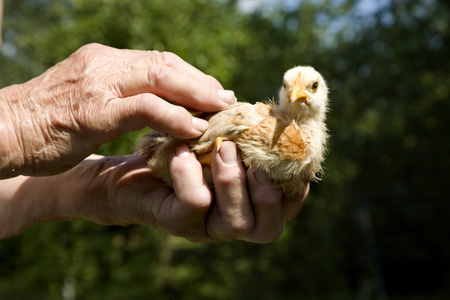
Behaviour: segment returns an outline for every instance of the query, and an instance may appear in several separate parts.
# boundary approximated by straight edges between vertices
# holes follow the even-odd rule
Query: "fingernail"
[[[219,151],[219,154],[224,164],[229,165],[235,165],[238,161],[238,157],[237,148],[233,147],[232,148],[234,149],[230,149],[230,147],[225,144],[223,144]]]
[[[218,94],[220,99],[227,104],[230,105],[234,104],[236,102],[236,98],[234,92],[230,90],[218,90]]]
[[[254,174],[254,176],[258,184],[262,186],[271,186],[275,183],[273,181],[266,172],[259,170],[257,170]]]
[[[195,117],[193,117],[192,120],[192,124],[193,128],[197,130],[202,133],[205,132],[208,126],[208,122],[206,120]]]
[[[175,156],[180,157],[180,158],[189,156],[191,153],[190,148],[185,144],[181,144],[175,148],[174,152]]]

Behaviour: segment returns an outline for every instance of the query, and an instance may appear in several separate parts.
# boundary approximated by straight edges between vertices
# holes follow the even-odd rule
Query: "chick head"
[[[309,66],[298,66],[289,70],[284,74],[283,81],[283,85],[280,89],[279,94],[279,107],[285,112],[292,115],[306,115],[325,114],[328,100],[328,89],[322,76],[313,68]]]

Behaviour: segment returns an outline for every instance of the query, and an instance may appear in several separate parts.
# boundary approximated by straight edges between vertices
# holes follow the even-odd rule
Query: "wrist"
[[[21,103],[20,99],[24,98],[24,86],[20,84],[15,85],[0,89],[0,158],[0,179],[14,177],[22,174],[23,162],[23,155],[21,145],[20,146],[21,140],[18,135],[16,122],[20,122],[21,118],[17,111],[20,109]]]
[[[73,219],[82,218],[96,223],[108,225],[115,223],[111,218],[111,209],[109,203],[109,173],[114,167],[120,163],[112,157],[105,157],[97,155],[91,155],[72,169],[64,173],[65,181],[69,183],[69,195],[59,198],[59,206],[58,213],[60,217],[67,219]]]
[[[62,220],[72,220],[78,218],[83,218],[101,223],[93,217],[102,212],[108,216],[107,202],[105,205],[106,184],[98,183],[104,164],[101,156],[92,156],[67,172],[53,176],[43,177],[34,177],[20,176],[3,180],[0,180],[0,239],[15,235],[32,226],[46,222]]]
[[[60,220],[70,220],[74,218],[65,211],[72,199],[73,191],[70,186],[71,182],[66,181],[62,174],[57,176],[47,177],[34,177],[20,176],[0,181],[0,238],[8,237],[15,235],[32,226],[42,223]]]

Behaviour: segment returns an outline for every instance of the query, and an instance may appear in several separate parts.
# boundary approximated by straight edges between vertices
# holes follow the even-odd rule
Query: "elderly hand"
[[[186,145],[180,145],[171,155],[170,170],[174,183],[174,190],[154,179],[145,159],[136,155],[127,158],[118,165],[119,161],[110,163],[102,172],[106,176],[97,179],[93,188],[107,186],[107,192],[100,193],[110,197],[99,202],[103,210],[108,207],[106,218],[98,218],[101,211],[96,209],[80,213],[86,218],[99,223],[123,225],[133,223],[142,224],[155,228],[161,228],[176,236],[181,236],[195,242],[205,242],[222,241],[238,239],[261,243],[274,241],[282,232],[284,221],[294,218],[300,210],[307,195],[298,195],[290,197],[284,197],[281,189],[275,187],[267,174],[255,169],[246,170],[240,160],[237,146],[231,142],[225,142],[219,152],[214,151],[212,155],[212,173],[215,187],[214,195],[202,177],[202,168],[195,156]]]
[[[308,193],[289,197],[284,196],[281,189],[275,187],[266,173],[253,169],[246,170],[240,160],[237,146],[231,142],[225,142],[220,150],[213,152],[211,169],[215,188],[213,193],[203,178],[201,165],[185,144],[176,148],[170,159],[170,171],[175,185],[173,190],[153,177],[145,158],[136,153],[129,156],[101,157],[93,155],[85,159],[102,144],[111,141],[122,133],[148,127],[185,139],[199,137],[206,128],[207,122],[192,115],[188,110],[211,112],[220,110],[236,101],[233,91],[224,91],[221,85],[212,77],[204,74],[173,54],[150,51],[121,50],[94,44],[83,47],[64,61],[56,65],[40,76],[26,83],[0,89],[0,178],[10,178],[0,181],[0,238],[14,235],[33,225],[48,221],[82,218],[105,225],[141,224],[162,229],[195,242],[207,242],[238,239],[261,243],[273,241],[281,234],[284,222],[298,214]],[[30,177],[17,175],[39,175],[42,177]]]
[[[0,237],[10,236],[18,233],[28,227],[45,221],[80,218],[106,225],[142,224],[155,228],[163,229],[174,235],[183,237],[195,242],[209,242],[239,239],[259,243],[266,243],[274,240],[281,234],[284,222],[295,217],[300,210],[308,193],[287,197],[283,195],[282,190],[276,187],[266,173],[253,169],[246,170],[240,160],[236,144],[225,141],[218,154],[215,149],[212,155],[212,171],[215,188],[214,195],[202,177],[202,166],[186,145],[181,145],[171,154],[170,169],[171,175],[174,180],[174,191],[152,176],[152,170],[147,167],[146,159],[136,153],[130,156],[102,157],[92,156],[65,173],[48,177],[21,177],[0,181],[0,191],[3,184],[9,187],[11,201],[0,202],[0,229]]]
[[[47,175],[56,174],[69,169],[97,150],[100,145],[116,138],[123,132],[137,130],[148,126],[158,131],[165,132],[180,138],[193,138],[199,136],[207,126],[206,121],[192,116],[187,109],[210,112],[222,109],[235,101],[233,91],[224,91],[218,81],[193,67],[174,54],[152,51],[120,50],[96,44],[91,44],[81,48],[67,59],[51,68],[42,75],[23,84],[0,89],[0,179],[20,175]],[[163,99],[167,99],[176,105],[171,104]]]

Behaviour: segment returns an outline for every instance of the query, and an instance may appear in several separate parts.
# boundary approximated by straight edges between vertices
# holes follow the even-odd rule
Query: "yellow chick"
[[[328,100],[328,89],[323,78],[314,68],[307,66],[297,66],[284,73],[283,84],[279,92],[279,103],[274,102],[253,104],[239,102],[218,113],[202,115],[209,123],[208,130],[200,137],[195,139],[183,141],[158,132],[151,132],[144,137],[141,143],[141,151],[148,159],[149,167],[153,169],[155,177],[160,178],[170,186],[172,186],[168,165],[170,154],[180,142],[188,143],[202,165],[207,165],[211,163],[211,154],[214,148],[220,148],[222,140],[233,140],[241,150],[241,157],[247,167],[256,167],[265,171],[283,189],[286,194],[303,193],[308,182],[312,180],[318,180],[322,172],[321,164],[323,160],[328,135],[325,122]],[[212,182],[211,178],[206,178],[207,182]]]

